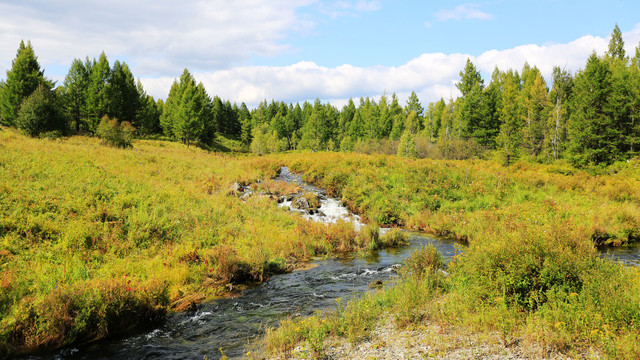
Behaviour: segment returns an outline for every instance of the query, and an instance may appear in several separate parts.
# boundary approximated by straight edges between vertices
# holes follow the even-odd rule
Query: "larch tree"
[[[377,133],[378,139],[384,138],[388,138],[392,130],[393,122],[390,112],[388,99],[385,93],[380,97],[380,101],[378,103],[378,135]]]
[[[63,103],[72,125],[76,132],[80,132],[82,127],[86,128],[87,114],[87,100],[90,77],[89,70],[86,65],[90,62],[87,57],[86,63],[79,59],[74,59],[64,80],[62,88],[62,93]]]
[[[95,132],[103,116],[109,115],[110,107],[110,92],[109,88],[111,73],[109,62],[103,51],[96,62],[95,58],[87,67],[89,71],[89,82],[87,95],[87,99],[88,131]]]
[[[456,85],[462,95],[458,103],[458,113],[460,124],[459,129],[460,133],[459,138],[473,138],[480,144],[488,147],[492,145],[497,129],[492,129],[491,124],[487,122],[490,119],[484,92],[484,82],[479,71],[471,61],[467,59],[465,67],[460,73],[460,80]]]
[[[49,89],[53,88],[53,83],[44,77],[44,72],[40,67],[32,46],[30,42],[25,45],[24,41],[21,41],[11,67],[6,73],[6,78],[3,84],[0,88],[0,123],[10,126],[14,125],[17,118],[19,109],[22,102],[34,92],[38,87],[42,85]]]
[[[548,159],[557,160],[563,156],[566,147],[567,135],[567,120],[569,116],[569,109],[568,102],[571,96],[573,84],[573,78],[569,72],[562,70],[558,67],[553,67],[553,86],[548,96],[551,108],[547,121],[545,140],[545,151]]]
[[[392,95],[391,103],[389,107],[389,114],[391,118],[393,123],[391,132],[389,136],[392,140],[399,140],[399,139],[404,131],[405,123],[405,116],[402,108],[399,104],[399,100],[395,92]]]
[[[632,78],[633,74],[633,70],[629,65],[629,60],[624,49],[624,42],[617,23],[611,35],[607,52],[604,57],[604,60],[609,63],[612,75],[611,82],[611,92],[609,100],[610,112],[615,126],[619,131],[618,149],[621,156],[629,156],[635,152],[633,149],[637,132],[635,128],[635,120],[632,113],[633,109],[634,95],[632,87],[634,82]]]
[[[110,72],[109,81],[109,86],[107,87],[108,109],[108,113],[110,117],[118,119],[120,121],[126,121],[132,124],[136,128],[140,126],[136,118],[138,112],[141,106],[140,95],[134,77],[126,63],[116,60]]]
[[[535,67],[523,72],[522,77],[523,81],[521,93],[522,114],[524,123],[524,129],[523,146],[530,155],[537,156],[542,150],[544,142],[544,137],[546,133],[547,117],[549,112],[550,104],[548,98],[548,89],[544,80],[539,70]]]
[[[520,104],[518,100],[519,92],[519,78],[515,72],[515,75],[512,69],[504,73],[504,77],[502,89],[502,100],[500,110],[500,121],[501,123],[500,132],[497,138],[497,142],[498,148],[501,152],[505,162],[508,166],[518,155],[518,151],[522,141],[522,122]]]
[[[182,140],[188,147],[193,140],[198,140],[202,143],[209,145],[208,141],[209,137],[203,138],[203,135],[208,135],[204,130],[213,122],[212,107],[211,100],[202,84],[196,84],[196,82],[187,69],[185,69],[179,80],[174,81],[164,107],[162,115],[160,119],[161,126],[166,135]]]
[[[638,139],[640,135],[640,44],[635,49],[635,54],[630,62],[629,73],[630,84],[632,95],[632,100],[630,106],[630,128],[628,136],[629,150],[630,155],[633,156],[638,153]]]
[[[610,101],[612,92],[612,73],[610,64],[596,55],[595,51],[588,59],[585,69],[577,74],[575,78],[574,89],[571,104],[571,115],[568,128],[570,141],[568,149],[571,161],[576,165],[581,166],[592,164],[610,163],[619,157],[619,147],[620,131],[613,120]]]
[[[618,25],[616,24],[612,32],[606,55],[609,58],[613,60],[626,60],[626,53],[624,49],[624,43],[621,31]]]
[[[136,121],[135,125],[139,135],[149,135],[161,133],[160,121],[159,121],[162,109],[162,107],[155,100],[152,96],[147,94],[139,80],[138,79],[136,85],[139,96],[139,100],[140,106],[136,115]]]
[[[61,106],[59,106],[57,94],[44,84],[42,84],[26,98],[22,102],[15,122],[17,126],[21,131],[30,136],[35,137],[47,132],[57,131],[61,134],[67,131],[67,122]]]

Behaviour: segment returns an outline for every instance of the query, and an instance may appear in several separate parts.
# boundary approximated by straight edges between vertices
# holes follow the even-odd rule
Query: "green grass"
[[[171,142],[137,140],[129,150],[103,146],[96,138],[76,137],[56,140],[30,139],[8,129],[0,132],[0,355],[29,352],[91,341],[157,322],[168,312],[188,308],[196,301],[224,294],[247,283],[263,281],[271,275],[289,270],[312,256],[358,249],[352,225],[344,223],[328,226],[307,221],[281,208],[267,195],[257,195],[243,201],[228,190],[237,182],[268,194],[296,192],[298,187],[272,181],[281,165],[278,160],[256,157],[221,155]]]
[[[290,269],[313,256],[398,245],[406,241],[398,230],[378,237],[377,225],[405,227],[468,241],[470,246],[448,266],[449,277],[438,271],[438,255],[427,248],[408,261],[407,272],[397,285],[340,306],[335,315],[288,321],[269,335],[271,351],[285,351],[304,341],[320,357],[327,336],[338,336],[359,342],[382,316],[391,316],[400,328],[429,321],[479,332],[500,332],[507,344],[515,339],[540,344],[551,350],[569,353],[592,347],[611,358],[638,358],[640,354],[640,270],[598,259],[593,243],[622,244],[638,240],[640,217],[640,174],[636,163],[618,164],[596,175],[559,164],[551,166],[521,162],[507,168],[490,161],[444,161],[400,159],[395,157],[329,153],[271,155],[262,157],[217,154],[171,142],[137,140],[129,150],[102,146],[97,138],[76,137],[54,140],[26,138],[9,129],[0,131],[0,357],[100,339],[160,321],[167,312],[188,308],[194,303]],[[297,192],[300,188],[271,180],[284,164],[343,201],[371,224],[358,234],[346,223],[327,226],[310,222],[277,206],[269,196]],[[259,194],[243,201],[230,189],[235,182],[253,188]]]
[[[437,271],[418,272],[411,270],[395,285],[353,301],[333,313],[308,319],[286,321],[266,337],[266,349],[271,352],[288,352],[300,343],[322,358],[324,339],[331,336],[342,337],[355,343],[367,337],[375,323],[389,316],[396,319],[396,326],[403,327],[433,323],[480,333],[500,333],[505,346],[516,341],[534,344],[550,351],[577,355],[592,348],[608,358],[637,359],[640,354],[640,269],[599,259],[594,244],[622,244],[637,241],[640,217],[640,186],[637,163],[619,164],[609,173],[592,174],[562,165],[545,165],[522,162],[507,167],[488,161],[453,161],[409,160],[386,156],[368,156],[348,154],[321,154],[314,157],[291,155],[281,157],[293,170],[305,174],[305,178],[339,196],[355,211],[374,223],[401,226],[468,241],[464,254],[456,257],[447,269],[448,277]],[[421,269],[434,262],[433,250],[426,249],[409,259],[406,269]]]

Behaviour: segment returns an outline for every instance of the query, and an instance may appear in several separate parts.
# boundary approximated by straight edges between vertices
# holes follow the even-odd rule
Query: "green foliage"
[[[120,148],[127,148],[132,147],[135,130],[131,124],[127,121],[119,122],[118,119],[111,119],[104,115],[97,129],[96,134],[105,144]]]
[[[211,134],[215,132],[215,126],[213,117],[211,100],[206,92],[202,84],[197,84],[187,69],[185,69],[179,80],[174,81],[169,94],[160,119],[160,124],[163,130],[164,134],[172,138],[179,139],[188,146],[193,140],[200,139],[207,145],[210,145],[214,138]]]
[[[398,229],[394,228],[389,230],[383,235],[380,237],[381,247],[396,247],[409,244],[408,237],[406,233]]]
[[[624,49],[624,42],[622,38],[622,34],[620,29],[618,25],[616,24],[612,32],[609,44],[608,45],[608,50],[606,55],[613,60],[623,60],[627,57]]]
[[[101,120],[105,115],[109,115],[110,105],[110,84],[111,70],[109,62],[103,51],[96,62],[95,58],[92,62],[87,61],[88,77],[88,82],[86,102],[87,124],[88,129],[91,133],[95,133]]]
[[[569,149],[571,161],[575,164],[581,166],[601,163],[610,164],[620,156],[618,144],[622,129],[615,124],[610,103],[612,91],[612,74],[610,65],[593,53],[590,57],[584,70],[576,75],[574,86],[571,115],[569,126],[570,142]]]
[[[420,279],[429,276],[429,275],[445,268],[442,256],[432,244],[427,245],[429,246],[424,246],[416,251],[404,261],[399,273],[403,276],[408,277],[414,277]]]
[[[287,149],[287,144],[285,139],[279,139],[276,131],[271,131],[268,124],[264,123],[253,129],[252,135],[251,150],[254,154],[262,155],[281,152]]]
[[[107,116],[131,123],[140,130],[140,135],[149,135],[161,132],[158,124],[160,114],[154,99],[145,93],[140,82],[136,82],[127,64],[116,60],[112,68],[104,52],[96,59],[91,60],[87,57],[85,61],[78,59],[74,60],[65,78],[63,86],[59,88],[66,111],[72,125],[76,132],[84,132],[95,133],[102,118]]]
[[[66,111],[76,132],[80,132],[81,128],[87,126],[86,122],[88,117],[87,101],[88,93],[90,64],[87,58],[86,64],[79,59],[74,59],[64,81],[62,88],[62,96]]]
[[[498,148],[503,157],[505,163],[510,164],[514,159],[518,157],[519,149],[522,142],[522,120],[520,116],[520,106],[518,101],[519,81],[518,76],[511,71],[504,74],[502,101],[502,105],[500,109],[500,119],[501,123],[500,132],[497,139]]]
[[[52,88],[53,84],[48,80],[44,78],[44,73],[41,69],[30,42],[25,45],[24,41],[21,41],[15,58],[12,62],[11,69],[7,71],[5,80],[0,87],[0,120],[3,125],[11,126],[15,124],[21,104],[27,98],[40,86],[44,86],[48,89]]]
[[[417,157],[416,145],[415,140],[415,136],[409,130],[405,130],[403,134],[398,143],[397,155],[402,157],[413,158]]]
[[[67,121],[65,115],[62,113],[56,93],[51,91],[45,85],[40,85],[35,91],[22,102],[16,121],[16,125],[21,131],[30,136],[35,137],[48,132],[52,132],[56,131],[62,133],[66,132],[67,128]]]

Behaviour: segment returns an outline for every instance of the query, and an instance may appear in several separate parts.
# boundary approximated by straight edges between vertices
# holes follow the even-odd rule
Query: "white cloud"
[[[585,36],[571,42],[563,44],[524,45],[504,50],[489,50],[477,56],[465,54],[446,54],[440,53],[424,54],[402,65],[393,67],[387,66],[359,67],[347,64],[334,67],[324,67],[308,60],[287,66],[241,66],[214,72],[195,72],[194,76],[205,85],[210,94],[239,103],[244,102],[251,107],[263,100],[278,100],[290,102],[312,101],[316,98],[341,106],[351,97],[356,99],[362,96],[377,98],[382,94],[396,92],[403,105],[411,91],[415,91],[424,104],[442,98],[456,98],[460,94],[455,86],[460,74],[468,57],[483,72],[486,84],[490,81],[490,76],[495,66],[503,70],[512,69],[520,71],[525,62],[540,69],[548,83],[551,83],[552,68],[557,66],[573,72],[583,68],[589,55],[595,50],[600,56],[607,50],[608,38]],[[143,79],[143,83],[150,93],[158,97],[165,97],[173,78],[159,79]],[[627,53],[631,55],[640,38],[640,23],[634,29],[622,34],[625,40]]]
[[[331,68],[318,65],[313,62],[300,62],[292,65],[279,67],[255,66],[245,66],[208,73],[193,73],[197,80],[202,82],[210,93],[235,102],[244,102],[253,106],[263,100],[281,100],[289,102],[312,100],[317,97],[324,100],[331,99],[337,100],[363,96],[378,96],[386,90],[393,92],[425,91],[425,94],[440,94],[449,96],[452,79],[457,77],[468,56],[461,54],[447,55],[440,53],[422,55],[399,67],[358,67],[350,65],[343,65]],[[152,94],[171,83],[173,79],[156,80],[142,79],[145,87]],[[169,90],[165,90],[164,95],[158,94],[164,97]]]
[[[235,1],[215,0],[185,0],[180,2],[153,0],[128,1],[122,0],[108,1],[33,0],[9,3],[0,1],[0,59],[12,59],[21,39],[30,39],[42,63],[50,64],[69,65],[74,58],[96,57],[104,50],[107,56],[126,60],[138,76],[179,74],[184,67],[195,70],[212,70],[228,68],[244,61],[253,55],[272,56],[289,49],[284,40],[291,31],[301,31],[313,26],[308,19],[296,13],[298,8],[311,4],[315,0],[239,0]]]
[[[436,13],[435,16],[437,20],[442,21],[455,20],[470,19],[489,20],[493,18],[493,15],[482,11],[478,9],[478,5],[472,4],[457,5],[454,9],[448,10],[442,10]]]
[[[592,36],[585,36],[566,44],[523,45],[508,49],[487,51],[479,55],[431,53],[421,55],[399,66],[360,67],[347,64],[328,68],[308,60],[285,66],[244,66],[248,57],[276,55],[288,49],[286,36],[292,31],[305,31],[314,26],[301,9],[305,7],[317,11],[333,9],[335,15],[351,15],[381,9],[381,1],[347,0],[318,1],[314,0],[239,0],[231,2],[220,0],[186,0],[177,5],[173,2],[156,0],[115,0],[110,2],[61,0],[57,1],[34,0],[15,2],[0,0],[0,75],[9,67],[20,39],[31,39],[41,64],[47,69],[67,68],[74,58],[94,57],[104,50],[111,60],[118,58],[130,64],[135,75],[140,76],[146,90],[156,98],[166,98],[171,84],[186,66],[205,85],[209,93],[236,102],[254,106],[264,99],[294,102],[319,98],[336,104],[343,103],[350,97],[371,96],[396,92],[403,102],[413,89],[424,103],[458,95],[455,84],[468,56],[484,72],[486,82],[494,67],[520,69],[525,61],[540,68],[548,82],[554,65],[575,71],[582,67],[593,49],[603,54],[609,39]],[[438,20],[475,18],[484,19],[492,17],[472,5],[461,5],[452,10],[439,12]],[[624,33],[627,52],[631,56],[640,39],[640,23],[630,31]],[[55,79],[61,82],[59,73]]]
[[[476,65],[483,71],[490,74],[496,66],[501,69],[506,70],[510,68],[515,70],[520,71],[526,61],[532,66],[537,66],[545,77],[548,83],[552,81],[551,76],[553,67],[558,66],[572,71],[576,71],[584,66],[588,57],[594,50],[598,53],[602,55],[607,48],[608,40],[600,37],[589,36],[585,36],[566,44],[528,45],[518,46],[514,48],[500,51],[496,50],[487,51],[477,57],[477,61]]]

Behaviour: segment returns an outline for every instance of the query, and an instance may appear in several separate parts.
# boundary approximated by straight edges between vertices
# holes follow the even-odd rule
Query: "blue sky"
[[[79,0],[0,0],[0,78],[9,68],[20,40],[31,40],[46,75],[61,83],[73,58],[96,57],[104,50],[111,62],[117,59],[127,62],[151,95],[165,99],[172,81],[187,67],[212,95],[254,106],[265,98],[292,102],[319,99],[341,106],[350,97],[371,96],[396,92],[403,101],[413,89],[424,104],[442,97],[457,97],[455,83],[468,56],[487,78],[494,67],[521,69],[525,61],[538,66],[548,80],[554,64],[576,72],[592,51],[603,52],[615,23],[622,29],[628,53],[632,53],[640,41],[640,2],[627,0],[595,1],[523,1],[507,0],[485,1],[297,0],[184,0],[180,2],[156,0],[113,0],[109,1]]]
[[[296,61],[312,60],[322,66],[335,66],[347,63],[360,66],[387,65],[392,66],[401,64],[424,53],[464,53],[476,56],[485,51],[493,49],[503,50],[526,44],[565,43],[586,35],[608,36],[616,23],[623,29],[631,29],[639,22],[640,2],[616,0],[608,1],[504,1],[463,2],[443,1],[369,1],[377,5],[373,11],[347,12],[341,16],[327,16],[314,4],[301,8],[300,12],[314,21],[314,28],[308,32],[292,33],[288,42],[294,50],[273,58],[253,58],[252,64],[286,65]]]

